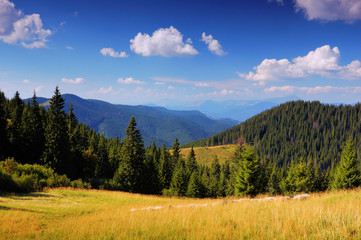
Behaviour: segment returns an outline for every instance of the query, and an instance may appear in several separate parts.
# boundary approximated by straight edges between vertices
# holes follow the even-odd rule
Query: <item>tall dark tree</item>
[[[359,169],[359,162],[356,157],[356,153],[355,151],[354,144],[351,138],[349,138],[346,143],[345,147],[343,149],[340,162],[338,164],[334,174],[334,179],[332,183],[332,188],[336,189],[345,188],[352,188],[360,186],[361,176]]]
[[[23,162],[24,158],[23,157],[23,150],[22,119],[24,107],[24,103],[20,96],[19,92],[17,91],[12,99],[10,100],[8,108],[9,110],[9,117],[10,117],[8,125],[8,133],[9,139],[11,146],[11,150],[12,154],[18,161]]]
[[[186,166],[189,176],[195,171],[196,171],[198,167],[196,159],[196,157],[193,147],[192,147],[187,158],[186,162]]]
[[[183,160],[179,160],[175,168],[170,186],[170,190],[173,195],[178,196],[185,196],[187,191],[188,183],[188,176],[186,166]]]
[[[172,150],[172,169],[174,169],[177,163],[181,156],[181,151],[179,146],[180,146],[178,139],[179,138],[175,138],[174,145],[173,143]]]
[[[118,169],[114,177],[114,181],[119,184],[119,188],[122,190],[132,192],[140,192],[144,191],[144,181],[147,181],[143,177],[145,166],[144,162],[145,152],[144,145],[140,131],[136,129],[136,122],[134,117],[132,117],[126,130],[126,136],[122,144],[120,160],[120,164]]]
[[[3,92],[1,90],[0,93],[0,160],[4,160],[7,155],[9,148],[8,136],[7,131],[7,121],[5,109],[6,102],[7,100]]]
[[[29,163],[39,163],[45,146],[44,127],[44,123],[43,118],[41,115],[41,109],[37,101],[36,93],[34,92],[31,102],[31,104],[27,103],[27,106],[24,111],[23,122],[23,139],[25,140],[23,144],[25,155],[26,153],[26,161]]]
[[[170,187],[171,179],[172,181],[173,169],[171,160],[171,156],[169,152],[166,148],[165,144],[163,144],[163,146],[161,150],[158,168],[160,181],[162,186],[162,188],[167,189]]]
[[[65,101],[60,92],[58,87],[56,87],[54,94],[50,101],[50,106],[48,112],[48,117],[45,130],[45,148],[44,153],[42,158],[44,163],[55,170],[60,173],[66,173],[65,165],[67,165],[66,161],[68,160],[69,154],[69,141],[67,119],[66,114],[64,110],[64,103]]]
[[[255,151],[254,146],[246,146],[241,153],[241,158],[239,162],[239,168],[237,172],[235,187],[235,191],[236,195],[249,195],[254,196],[261,192],[263,186],[261,185],[262,181],[261,177],[262,177],[261,165],[260,164],[259,157]]]

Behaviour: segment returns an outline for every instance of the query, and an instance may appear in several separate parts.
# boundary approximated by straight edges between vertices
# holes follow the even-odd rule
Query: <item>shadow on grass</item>
[[[29,212],[36,213],[44,213],[40,211],[36,211],[27,209],[20,208],[10,207],[4,206],[0,206],[0,210],[4,210],[19,211]]]
[[[34,192],[30,193],[0,193],[0,197],[14,199],[18,199],[20,196],[22,200],[32,200],[32,198],[49,198],[54,197],[56,196],[44,193],[39,193]]]

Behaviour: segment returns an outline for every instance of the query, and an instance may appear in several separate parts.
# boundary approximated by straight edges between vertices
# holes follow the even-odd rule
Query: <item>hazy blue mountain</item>
[[[298,96],[289,96],[282,98],[276,98],[264,100],[253,100],[241,101],[233,100],[218,102],[210,100],[186,104],[182,106],[168,106],[169,108],[181,110],[186,109],[190,109],[199,111],[211,117],[218,118],[227,118],[234,119],[240,122],[242,122],[266,110],[276,106],[285,102],[299,100]]]
[[[161,107],[117,105],[98,100],[87,99],[83,99],[75,95],[69,94],[63,94],[65,101],[65,109],[68,110],[71,102],[74,107],[74,111],[79,121],[87,124],[92,128],[108,137],[114,137],[118,136],[122,139],[125,135],[125,130],[131,117],[134,116],[141,132],[146,146],[150,144],[154,140],[158,146],[165,143],[169,148],[173,143],[176,136],[182,144],[184,143],[207,137],[236,125],[238,122],[231,119],[211,119],[204,114],[196,110],[190,111],[171,110]],[[39,103],[43,104],[44,106],[48,105],[49,99],[43,98],[38,98]]]

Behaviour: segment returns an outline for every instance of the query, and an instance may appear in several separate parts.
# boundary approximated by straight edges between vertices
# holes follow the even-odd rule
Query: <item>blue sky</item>
[[[323,102],[352,103],[361,101],[361,0],[278,0],[166,1],[64,0],[60,1],[38,0],[0,0],[0,88],[9,98],[18,90],[23,98],[31,97],[35,89],[38,96],[50,97],[58,84],[62,93],[72,93],[84,98],[98,99],[121,104],[153,104],[166,106],[206,100],[257,100],[294,95],[306,100],[319,100]]]

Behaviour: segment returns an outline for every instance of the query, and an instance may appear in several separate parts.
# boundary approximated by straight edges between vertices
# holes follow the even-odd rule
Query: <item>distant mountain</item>
[[[103,134],[107,137],[114,137],[118,136],[122,139],[125,135],[125,130],[131,117],[135,117],[146,146],[152,143],[153,139],[159,147],[164,143],[169,147],[173,144],[175,137],[178,137],[180,143],[184,143],[211,136],[216,133],[229,128],[237,124],[237,121],[230,119],[211,119],[204,114],[198,111],[179,111],[171,110],[161,107],[119,105],[117,105],[98,100],[87,100],[71,94],[62,94],[65,101],[65,110],[68,111],[71,102],[74,108],[74,112],[80,122],[88,124],[90,128],[94,129],[98,132]],[[38,97],[38,102],[44,106],[48,105],[50,99]]]
[[[331,105],[318,102],[292,101],[263,112],[225,131],[219,133],[209,138],[199,140],[183,145],[183,147],[213,146],[236,143],[241,135],[246,142],[254,145],[260,155],[261,159],[266,158],[280,165],[287,164],[293,160],[297,161],[302,158],[313,163],[321,163],[324,168],[329,167],[334,161],[339,161],[341,151],[347,139],[351,136],[355,141],[355,147],[358,156],[361,156],[361,104],[347,105]]]
[[[210,100],[192,103],[187,104],[183,106],[169,106],[170,108],[179,110],[190,109],[199,111],[211,117],[218,118],[230,118],[242,122],[266,110],[276,106],[283,103],[290,101],[299,100],[298,96],[289,96],[282,98],[276,98],[264,100],[255,100],[241,101],[231,100],[227,101],[217,102]]]

